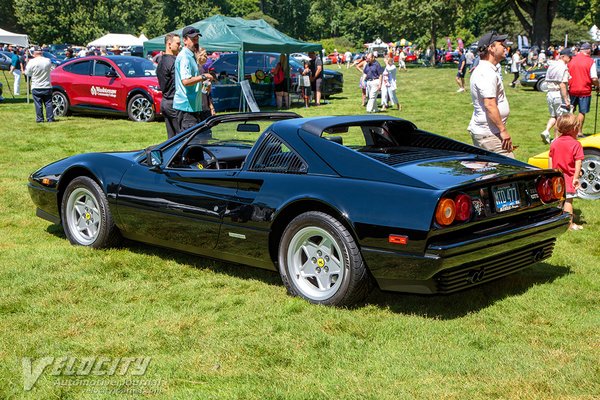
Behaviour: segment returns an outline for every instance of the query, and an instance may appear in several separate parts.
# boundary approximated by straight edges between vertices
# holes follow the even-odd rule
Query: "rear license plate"
[[[510,210],[519,207],[521,203],[518,190],[516,182],[504,185],[498,186],[492,186],[492,192],[494,197],[496,210],[498,212],[502,212]]]

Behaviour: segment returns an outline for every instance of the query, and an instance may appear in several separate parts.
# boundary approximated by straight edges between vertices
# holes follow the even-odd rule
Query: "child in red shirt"
[[[582,162],[584,158],[584,154],[582,146],[576,139],[579,128],[579,124],[575,115],[570,113],[562,115],[558,119],[556,125],[559,136],[551,143],[549,155],[549,167],[558,169],[563,172],[566,188],[566,199],[563,210],[571,214],[571,219],[570,230],[580,230],[584,227],[573,222],[573,200],[576,196],[576,190],[579,185],[579,179],[581,172]]]

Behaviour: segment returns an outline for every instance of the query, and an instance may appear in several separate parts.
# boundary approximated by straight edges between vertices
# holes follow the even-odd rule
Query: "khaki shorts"
[[[497,135],[492,133],[486,134],[475,134],[471,133],[471,135],[474,146],[481,148],[485,150],[506,156],[511,158],[515,158],[513,152],[508,152],[502,148],[502,142],[499,132]]]
[[[561,107],[563,103],[560,91],[556,91],[554,92],[548,92],[547,96],[547,100],[548,108],[550,116],[556,118],[560,116],[569,112],[569,110]]]

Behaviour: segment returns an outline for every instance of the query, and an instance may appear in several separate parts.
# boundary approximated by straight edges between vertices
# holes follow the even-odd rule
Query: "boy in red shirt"
[[[584,158],[584,154],[582,146],[576,139],[579,128],[579,123],[575,115],[568,113],[560,116],[557,121],[556,126],[560,136],[551,143],[549,155],[549,167],[559,169],[564,175],[566,190],[566,199],[563,210],[571,214],[571,219],[570,230],[580,230],[584,227],[573,222],[573,200],[576,196],[576,190],[579,185],[579,179],[581,172],[582,162]]]

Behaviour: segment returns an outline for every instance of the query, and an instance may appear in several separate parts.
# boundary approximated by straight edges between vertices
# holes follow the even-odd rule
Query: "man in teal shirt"
[[[194,126],[203,120],[202,108],[201,83],[207,79],[211,79],[210,74],[201,74],[195,57],[194,50],[201,35],[199,30],[191,26],[187,26],[183,30],[182,34],[184,42],[184,48],[178,55],[175,62],[175,93],[173,101],[173,108],[178,112],[179,132]]]

